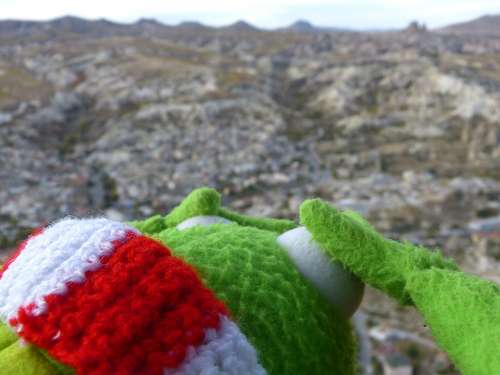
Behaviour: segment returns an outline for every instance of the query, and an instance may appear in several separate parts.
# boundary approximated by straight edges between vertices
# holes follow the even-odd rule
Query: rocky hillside
[[[442,248],[467,270],[500,281],[500,61],[500,37],[459,35],[429,32],[418,26],[398,32],[378,33],[261,31],[241,22],[219,30],[191,22],[172,27],[148,19],[129,25],[69,17],[45,23],[0,21],[0,241],[4,256],[32,228],[65,215],[103,215],[122,220],[166,212],[194,187],[209,184],[224,193],[226,205],[251,214],[296,218],[299,204],[307,197],[319,196],[341,207],[359,210],[388,236]],[[390,374],[411,369],[414,374],[457,374],[443,353],[436,349],[425,326],[413,310],[401,308],[371,289],[356,321],[361,337],[364,372]]]
[[[442,29],[442,31],[454,33],[467,35],[486,36],[500,36],[500,15],[486,15],[471,21],[456,24],[448,26]]]

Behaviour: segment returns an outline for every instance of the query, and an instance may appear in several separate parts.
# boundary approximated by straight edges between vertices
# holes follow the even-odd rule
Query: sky
[[[0,19],[16,19],[45,20],[67,15],[73,15],[91,19],[103,18],[120,22],[133,22],[140,18],[154,18],[165,23],[174,24],[184,21],[198,21],[215,26],[226,25],[241,19],[263,28],[273,28],[287,25],[298,19],[305,19],[319,26],[344,27],[354,29],[383,29],[404,27],[412,20],[423,22],[430,28],[441,27],[452,23],[466,21],[487,14],[500,14],[500,0],[248,0],[244,1],[236,0],[80,0],[0,0]]]

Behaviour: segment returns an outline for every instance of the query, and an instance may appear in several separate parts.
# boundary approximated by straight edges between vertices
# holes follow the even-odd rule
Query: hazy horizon
[[[363,0],[345,1],[335,0],[331,1],[319,0],[276,0],[271,2],[262,0],[251,0],[244,3],[236,1],[222,1],[215,3],[210,3],[199,0],[186,0],[181,3],[161,4],[152,0],[145,0],[139,3],[127,4],[114,0],[103,2],[92,0],[77,4],[59,0],[49,0],[42,3],[36,3],[31,0],[0,0],[0,19],[38,20],[42,21],[69,15],[89,19],[99,19],[103,18],[116,22],[131,23],[143,18],[152,18],[166,24],[176,24],[187,21],[199,22],[211,26],[223,26],[242,20],[261,28],[274,28],[286,26],[298,20],[306,20],[317,26],[347,28],[357,30],[402,28],[414,20],[424,23],[430,28],[437,28],[451,24],[466,21],[488,14],[500,14],[500,5],[497,1],[487,0],[472,2],[464,0],[459,1],[443,0],[438,2],[429,0],[408,0],[403,3],[396,0]]]

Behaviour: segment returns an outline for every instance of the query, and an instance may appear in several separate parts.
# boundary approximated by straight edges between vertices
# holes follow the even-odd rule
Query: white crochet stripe
[[[46,308],[45,296],[52,294],[65,294],[68,282],[83,282],[86,271],[94,270],[100,267],[100,257],[108,255],[113,251],[112,241],[124,239],[127,232],[139,233],[134,229],[122,223],[116,222],[102,218],[95,219],[65,219],[54,224],[45,229],[41,234],[30,239],[23,250],[5,272],[0,280],[0,320],[6,322],[15,317],[21,307],[32,304],[36,307],[32,310],[35,315],[43,313]]]
[[[225,316],[221,316],[221,320],[219,330],[209,329],[205,332],[205,339],[203,344],[196,348],[190,347],[186,358],[181,366],[177,369],[173,370],[169,369],[164,371],[164,375],[267,375],[266,371],[259,363],[256,351],[239,329],[237,325]]]

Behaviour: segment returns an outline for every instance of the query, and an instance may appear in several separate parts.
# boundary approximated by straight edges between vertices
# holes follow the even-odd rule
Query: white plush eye
[[[228,224],[232,222],[220,216],[198,216],[187,219],[176,226],[176,229],[180,231],[199,225],[204,226],[216,224]]]
[[[340,263],[332,261],[319,247],[308,230],[304,227],[299,227],[284,233],[278,237],[278,243],[288,254],[302,275],[310,281],[320,292],[325,298],[347,317],[351,317],[359,306],[363,295],[364,285],[360,280],[349,271],[344,268]]]

